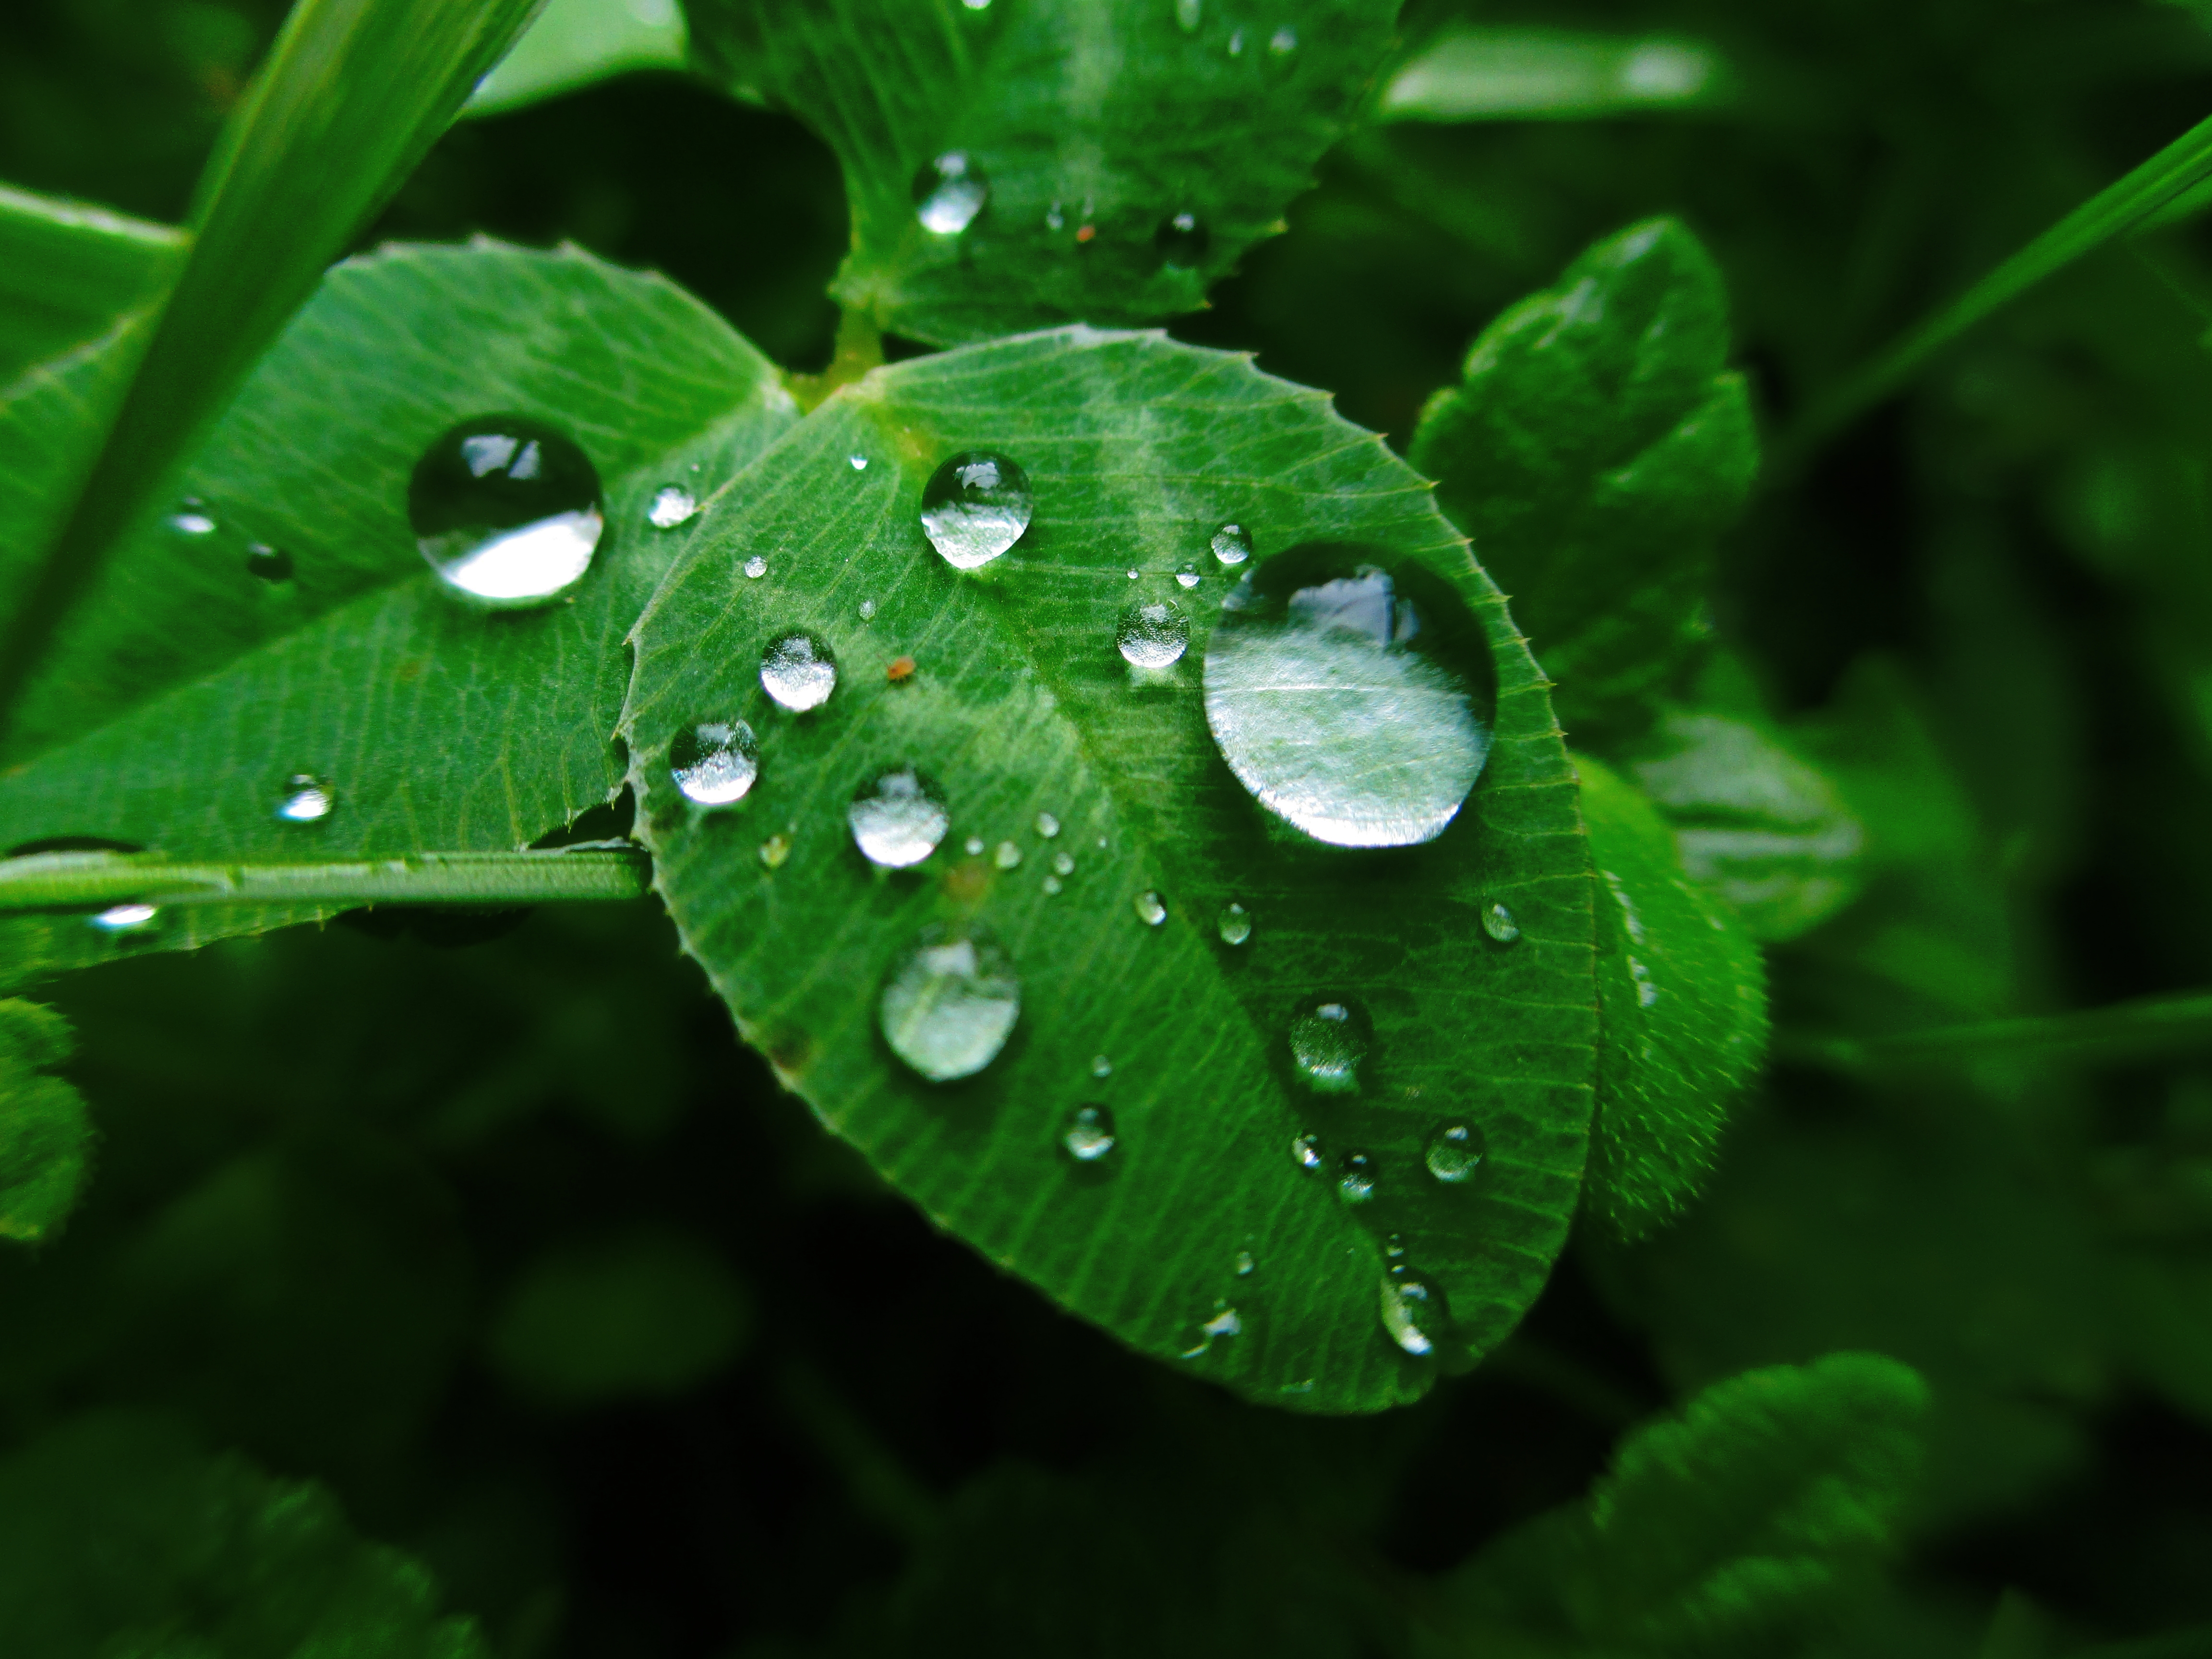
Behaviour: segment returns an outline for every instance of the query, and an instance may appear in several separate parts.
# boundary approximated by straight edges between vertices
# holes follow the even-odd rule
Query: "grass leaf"
[[[549,0],[528,29],[471,95],[464,112],[473,117],[516,109],[618,74],[640,69],[682,67],[687,57],[687,29],[676,0]]]

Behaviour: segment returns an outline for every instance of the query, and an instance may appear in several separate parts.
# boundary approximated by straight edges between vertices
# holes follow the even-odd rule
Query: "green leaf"
[[[651,496],[672,482],[707,496],[797,416],[771,366],[703,307],[659,279],[621,271],[572,250],[553,254],[483,246],[392,250],[339,267],[260,368],[180,481],[213,530],[181,531],[165,512],[138,524],[28,692],[0,790],[0,848],[75,836],[236,866],[524,848],[617,790],[623,765],[610,740],[629,665],[622,639],[690,529],[653,530],[645,517]],[[607,522],[593,568],[572,601],[536,612],[487,615],[464,609],[439,588],[416,549],[405,512],[408,478],[425,445],[460,419],[495,410],[538,416],[574,434],[601,474]],[[0,960],[26,956],[59,967],[142,947],[67,920],[0,922]],[[283,823],[274,811],[294,773],[327,781],[334,808],[314,823]],[[289,555],[292,578],[270,582],[248,573],[247,549],[259,543]],[[196,944],[214,924],[204,920],[155,940]],[[228,906],[235,927],[261,925]]]
[[[687,29],[676,0],[549,0],[529,28],[471,95],[464,112],[472,116],[495,113],[523,106],[622,73],[641,69],[682,67],[687,57]]]
[[[720,503],[637,628],[638,670],[623,718],[643,837],[684,942],[790,1087],[943,1224],[1121,1339],[1259,1398],[1313,1410],[1372,1409],[1421,1394],[1437,1367],[1390,1344],[1377,1320],[1382,1235],[1401,1233],[1412,1262],[1445,1289],[1458,1324],[1440,1357],[1457,1366],[1497,1343],[1540,1287],[1576,1200],[1595,1041],[1588,867],[1565,757],[1541,684],[1496,594],[1412,471],[1308,392],[1222,354],[1081,326],[883,368],[831,397]],[[1451,584],[1497,672],[1496,745],[1465,809],[1430,845],[1365,853],[1312,844],[1265,812],[1222,763],[1200,702],[1201,667],[1226,587],[1208,540],[1229,520],[1247,528],[1261,559],[1313,540],[1373,546]],[[1021,1015],[1004,1054],[965,1083],[924,1084],[878,1036],[878,992],[927,926],[981,921],[1004,940],[1020,983]],[[981,447],[1026,471],[1036,515],[1014,550],[972,574],[933,554],[917,520],[925,482],[948,456]],[[951,833],[917,873],[877,871],[854,848],[847,814],[857,788],[906,763],[937,779],[950,806]],[[760,781],[733,810],[692,810],[671,783],[671,743],[696,721],[736,719],[760,732]],[[1346,999],[1364,1004],[1375,1032],[1356,1095],[1321,1096],[1301,1085],[1287,1047],[1294,1016]],[[837,658],[842,679],[823,711],[789,717],[762,693],[762,647],[790,629],[811,630]],[[1170,599],[1188,613],[1189,650],[1170,667],[1134,671],[1115,648],[1124,607]],[[1291,1142],[1304,1129],[1376,1160],[1374,1200],[1340,1203],[1334,1176],[1300,1171]],[[1445,1186],[1424,1170],[1428,1137],[1458,1119],[1488,1146],[1478,1178]],[[1120,1140],[1097,1167],[1073,1165],[1058,1144],[1071,1111],[1092,1102],[1111,1110]],[[1480,924],[1493,902],[1518,918],[1518,943],[1496,944]],[[1225,943],[1219,926],[1229,903],[1243,905],[1249,940]]]
[[[1376,114],[1382,120],[1459,121],[1593,118],[1662,110],[1717,107],[1730,103],[1736,90],[1729,65],[1714,46],[1672,34],[1639,37],[1598,32],[1461,24],[1444,29],[1398,66],[1377,100]]]
[[[118,1413],[79,1416],[0,1462],[0,1648],[16,1659],[305,1659],[306,1655],[343,1654],[349,1659],[488,1659],[489,1650],[471,1620],[438,1614],[436,1589],[422,1566],[398,1552],[359,1540],[319,1486],[272,1479],[235,1455],[209,1455],[165,1419]]]
[[[71,1045],[69,1027],[60,1015],[36,1004],[17,1000],[0,1000],[0,1238],[35,1243],[56,1231],[75,1206],[86,1181],[93,1133],[83,1099],[70,1084],[46,1074],[68,1059]]]
[[[58,356],[107,332],[118,316],[167,287],[188,243],[184,233],[89,205],[34,194],[0,185],[0,386],[15,380],[33,365]]]
[[[1757,947],[1732,915],[1684,876],[1668,828],[1648,800],[1597,763],[1577,755],[1583,815],[1599,883],[1596,902],[1601,1036],[1597,1099],[1583,1203],[1616,1231],[1632,1238],[1680,1214],[1710,1176],[1731,1105],[1761,1061],[1767,1030],[1764,967]]]
[[[1677,222],[1645,221],[1598,243],[1571,264],[1557,286],[1513,305],[1476,338],[1458,386],[1439,391],[1425,407],[1409,454],[1414,466],[1439,482],[1439,502],[1480,547],[1558,690],[1562,720],[1578,739],[1640,726],[1709,631],[1701,611],[1712,576],[1716,538],[1738,516],[1757,469],[1757,448],[1744,381],[1724,368],[1728,342],[1725,291],[1710,255]]]
[[[1398,0],[1284,0],[1259,21],[1199,0],[1030,0],[977,8],[945,0],[830,0],[799,7],[775,0],[696,0],[688,8],[700,61],[732,90],[787,107],[826,139],[842,165],[853,218],[852,247],[833,292],[889,331],[932,343],[953,344],[1072,320],[1130,323],[1193,310],[1249,245],[1283,228],[1279,216],[1346,125],[1389,39]],[[939,157],[957,156],[988,185],[988,200],[957,234],[927,229],[916,207],[930,192]],[[1192,214],[1200,236],[1176,236],[1170,220]]]
[[[1680,1415],[1641,1426],[1624,1441],[1587,1502],[1546,1515],[1492,1546],[1461,1573],[1455,1598],[1469,1614],[1574,1643],[1576,1650],[1611,1655],[1682,1654],[1704,1658],[1795,1652],[1809,1624],[1844,1603],[1883,1553],[1917,1470],[1928,1389],[1911,1368],[1875,1353],[1836,1353],[1809,1364],[1753,1370],[1705,1389]]]

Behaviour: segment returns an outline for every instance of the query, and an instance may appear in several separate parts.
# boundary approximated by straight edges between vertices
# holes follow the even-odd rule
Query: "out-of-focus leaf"
[[[1718,535],[1740,512],[1757,468],[1757,448],[1743,380],[1723,368],[1729,344],[1725,293],[1711,258],[1679,222],[1662,219],[1641,222],[1597,244],[1569,266],[1557,286],[1515,304],[1477,337],[1458,385],[1437,392],[1425,409],[1409,455],[1416,469],[1437,480],[1440,505],[1472,538],[1511,599],[1516,619],[1555,684],[1563,724],[1585,745],[1609,732],[1638,729],[1709,630],[1702,615]]]
[[[638,669],[623,719],[641,832],[684,942],[789,1085],[942,1224],[1121,1339],[1257,1398],[1312,1410],[1372,1409],[1416,1395],[1503,1338],[1541,1285],[1577,1199],[1595,1039],[1588,868],[1565,754],[1537,674],[1493,590],[1413,472],[1310,392],[1263,376],[1242,360],[1147,336],[1074,328],[898,363],[833,395],[718,501],[636,630]],[[1225,520],[1243,526],[1260,561],[1314,543],[1401,571],[1394,627],[1465,639],[1469,674],[1496,674],[1495,744],[1466,804],[1427,845],[1363,851],[1310,842],[1265,810],[1222,761],[1204,701],[1224,597],[1247,568],[1224,573],[1208,544]],[[926,1084],[884,1041],[878,997],[928,927],[981,924],[1001,939],[1019,984],[1019,1013],[1004,1051],[958,1084]],[[1035,514],[1012,550],[973,574],[938,557],[917,521],[926,483],[948,458],[981,449],[1026,473]],[[848,812],[878,774],[911,764],[938,781],[950,820],[939,852],[912,873],[872,867],[855,848]],[[677,792],[671,746],[697,721],[741,719],[760,733],[759,780],[734,809],[701,813]],[[1392,1343],[1377,1314],[1389,1233],[1449,1299],[1455,1324],[1427,1355]],[[762,690],[763,648],[793,629],[811,631],[839,662],[838,688],[820,712],[793,718]],[[1188,650],[1141,669],[1116,647],[1133,604],[1188,629]],[[1082,1166],[1061,1147],[1069,1113],[1092,1103],[1109,1109],[1119,1137],[1108,1159]],[[1366,1050],[1353,1066],[1299,1072],[1291,1033],[1300,1018]],[[1285,741],[1300,769],[1365,766],[1369,748],[1322,750]],[[1437,1152],[1461,1179],[1431,1178],[1431,1137],[1456,1122],[1468,1133]],[[1271,709],[1304,663],[1251,690]],[[1510,909],[1516,943],[1485,932],[1491,905]],[[1291,1142],[1314,1132],[1327,1151],[1302,1170]]]
[[[0,386],[14,381],[32,368],[101,337],[113,326],[118,317],[157,293],[173,275],[187,244],[183,232],[87,204],[50,198],[0,185]],[[10,472],[21,467],[10,444]],[[36,461],[24,470],[37,476]]]
[[[1461,24],[1440,33],[1398,65],[1378,98],[1376,114],[1382,120],[1464,121],[1542,118],[1577,119],[1663,110],[1712,108],[1730,102],[1735,89],[1729,66],[1717,49],[1707,42],[1671,35],[1637,37],[1581,31]]]
[[[271,1479],[234,1455],[210,1455],[166,1419],[124,1413],[78,1416],[0,1462],[0,1649],[15,1659],[486,1659],[489,1650],[471,1620],[439,1614],[437,1589],[421,1565],[396,1551],[360,1540],[321,1486]]]
[[[621,73],[641,69],[682,67],[687,57],[687,28],[676,0],[548,0],[534,22],[471,94],[464,113],[481,116],[520,107]]]
[[[941,344],[972,341],[1066,321],[1135,322],[1192,310],[1250,244],[1282,228],[1279,216],[1347,121],[1388,44],[1399,0],[1286,0],[1259,15],[1195,0],[1035,0],[982,6],[890,0],[693,0],[693,50],[725,86],[789,108],[824,137],[844,166],[854,246],[836,282],[837,297],[896,333]]]
[[[1730,1107],[1761,1060],[1767,1030],[1765,975],[1758,949],[1734,917],[1684,876],[1668,825],[1648,800],[1594,760],[1577,756],[1582,805],[1597,877],[1598,986],[1601,1022],[1597,1099],[1583,1204],[1620,1233],[1631,1238],[1674,1218],[1692,1200],[1711,1172]]]
[[[0,1239],[34,1243],[47,1237],[64,1223],[80,1195],[88,1172],[92,1129],[82,1097],[70,1084],[46,1074],[67,1060],[71,1046],[69,1027],[60,1015],[37,1004],[13,999],[0,1000]]]

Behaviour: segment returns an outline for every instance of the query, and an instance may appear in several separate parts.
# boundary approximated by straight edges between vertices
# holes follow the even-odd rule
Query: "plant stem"
[[[212,861],[172,860],[160,854],[73,852],[36,854],[0,861],[0,912],[86,908],[131,902],[176,906],[223,904],[355,906],[376,903],[504,905],[557,901],[628,899],[642,896],[649,884],[649,860],[640,850],[599,847],[499,853],[434,853],[380,860]]]

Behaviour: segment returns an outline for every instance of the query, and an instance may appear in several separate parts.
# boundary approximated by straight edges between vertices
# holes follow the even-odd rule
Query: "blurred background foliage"
[[[1686,0],[1487,8],[1415,0],[1405,40],[1489,42],[1450,121],[1407,92],[1326,160],[1320,184],[1178,336],[1246,349],[1402,445],[1481,325],[1596,238],[1649,214],[1678,214],[1716,254],[1770,461],[1746,522],[1725,538],[1710,622],[1723,651],[1625,766],[1676,818],[1688,854],[1770,941],[1777,1053],[1723,1141],[1715,1186],[1680,1225],[1634,1246],[1581,1237],[1518,1338],[1485,1369],[1384,1419],[1306,1421],[1248,1407],[1127,1354],[930,1229],[779,1092],[650,911],[550,911],[436,937],[341,926],[108,968],[58,985],[99,1133],[88,1199],[58,1243],[0,1255],[0,1423],[15,1444],[88,1407],[150,1408],[276,1474],[327,1482],[361,1533],[412,1552],[509,1659],[722,1659],[873,1647],[1080,1652],[1083,1606],[1133,1598],[1118,1649],[1374,1652],[1370,1581],[1393,1566],[1417,1582],[1589,1485],[1629,1424],[1743,1368],[1867,1348],[1911,1363],[1932,1387],[1931,1453],[1900,1569],[1820,1650],[2028,1658],[2212,1621],[2212,1052],[2187,1038],[2085,1060],[1941,1047],[1880,1064],[1884,1036],[2212,985],[2212,234],[2186,216],[2072,268],[1941,356],[1904,395],[1817,446],[1795,441],[1802,411],[1899,331],[2212,109],[2212,10],[2148,0]],[[657,69],[459,124],[365,238],[562,240],[675,276],[789,369],[827,363],[847,219],[834,161],[797,123]],[[171,222],[283,8],[276,0],[18,0],[0,11],[0,179]],[[1220,1608],[1265,1605],[1289,1574],[1340,1600],[1280,1631]],[[1755,799],[1715,793],[1698,753],[1765,754]],[[1202,1584],[1155,1570],[1194,1538],[1219,1572]]]

